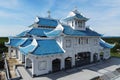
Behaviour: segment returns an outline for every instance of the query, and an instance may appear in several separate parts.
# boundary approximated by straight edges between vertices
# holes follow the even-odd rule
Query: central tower
[[[86,28],[85,29],[85,24],[88,19],[89,18],[87,18],[82,15],[81,14],[77,9],[72,11],[71,11],[67,17],[67,18],[64,19],[64,21],[74,29],[77,30],[85,30]]]

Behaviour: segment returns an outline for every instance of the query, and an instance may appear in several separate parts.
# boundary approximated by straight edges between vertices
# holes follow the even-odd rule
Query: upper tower
[[[67,17],[67,18],[64,19],[64,21],[74,29],[77,30],[85,30],[86,28],[85,29],[85,24],[88,19],[89,18],[84,17],[76,8],[75,10],[71,11]]]

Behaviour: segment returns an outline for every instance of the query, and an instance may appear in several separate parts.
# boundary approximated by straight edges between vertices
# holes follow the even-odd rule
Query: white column
[[[93,62],[93,53],[91,53],[90,60],[90,62]]]
[[[100,60],[100,53],[98,53],[98,60]]]
[[[25,55],[23,55],[23,62],[25,62]]]
[[[18,59],[19,61],[21,56],[20,55],[20,51],[18,51]]]
[[[16,59],[18,59],[18,49],[16,49]]]
[[[25,55],[21,54],[22,58],[22,60],[20,61],[25,62]]]
[[[20,59],[19,57],[19,60],[22,61],[22,55],[19,50]]]
[[[8,47],[8,53],[10,59],[11,57],[11,47]]]
[[[36,63],[35,59],[32,59],[32,75],[34,78],[35,72],[35,64],[36,66],[35,62]]]
[[[75,55],[73,55],[72,60],[72,67],[76,66],[75,65]]]
[[[47,65],[49,66],[49,70],[47,71],[52,72],[52,61],[51,57],[48,61],[48,64]]]
[[[27,58],[25,56],[25,68],[27,68]]]
[[[32,64],[31,66],[32,60],[30,59],[25,57],[25,67],[32,67]]]
[[[64,59],[62,56],[61,63],[61,70],[65,68],[65,64]]]

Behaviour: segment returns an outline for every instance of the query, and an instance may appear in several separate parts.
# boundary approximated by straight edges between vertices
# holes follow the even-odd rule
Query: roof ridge
[[[55,40],[56,42],[63,51],[65,54],[65,51],[62,47],[59,42]]]
[[[24,49],[28,47],[33,46],[32,50],[30,51],[29,49],[27,54],[34,51],[38,45],[38,44],[35,38],[34,38],[32,42],[30,42],[32,43],[24,47],[19,46],[20,51],[22,49]]]
[[[18,46],[20,46],[26,42],[28,38],[21,38],[24,40],[21,45]]]
[[[34,37],[33,42],[34,45],[35,43],[35,46],[32,51],[33,52],[34,52],[38,45],[38,43],[36,39]],[[32,44],[32,43],[31,42],[31,44]]]
[[[37,18],[42,18],[52,20],[60,20],[58,19],[51,18],[45,17],[39,17]]]

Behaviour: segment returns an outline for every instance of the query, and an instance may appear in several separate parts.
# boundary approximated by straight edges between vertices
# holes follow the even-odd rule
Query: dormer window
[[[82,27],[82,21],[78,21],[78,27]]]
[[[74,22],[72,20],[72,26],[74,26]]]
[[[75,21],[75,25],[79,24],[77,22],[79,21]]]

